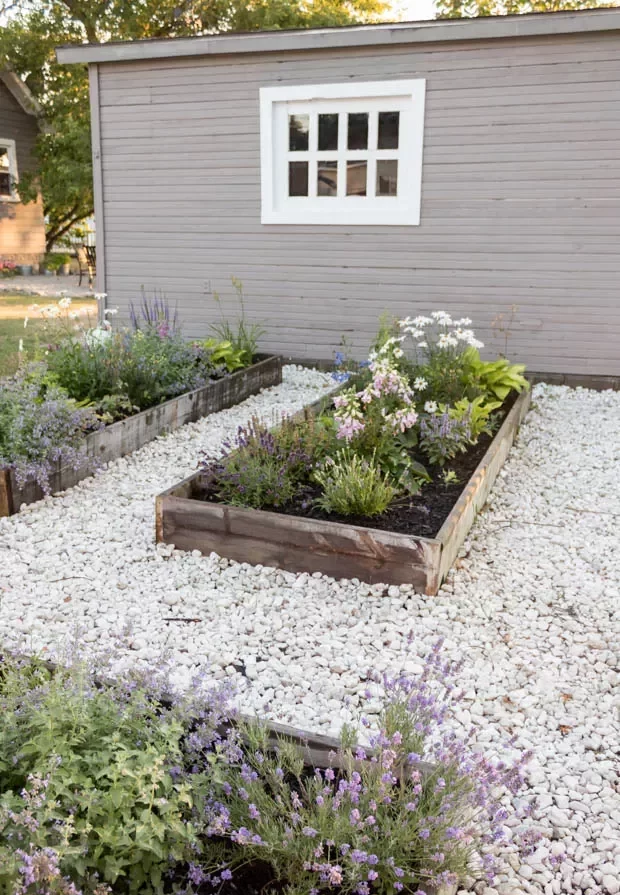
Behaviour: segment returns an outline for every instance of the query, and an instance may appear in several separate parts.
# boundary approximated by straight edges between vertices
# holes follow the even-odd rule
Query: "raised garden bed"
[[[517,398],[442,525],[434,537],[403,534],[350,524],[211,503],[204,500],[204,477],[198,472],[156,498],[156,536],[158,541],[173,545],[180,550],[198,550],[205,554],[214,552],[231,560],[280,568],[295,572],[319,572],[338,578],[358,578],[369,583],[412,584],[417,591],[435,595],[453,563],[507,456],[530,403],[530,391],[525,391]]]
[[[159,436],[173,431],[186,424],[239,403],[263,389],[280,384],[282,380],[282,359],[274,356],[265,358],[246,368],[198,389],[181,395],[152,408],[107,426],[86,436],[84,462],[76,469],[59,462],[50,478],[51,492],[65,491],[92,474],[94,466],[118,459],[140,448]],[[22,487],[18,485],[14,471],[4,468],[0,473],[0,518],[18,512],[21,506],[40,500],[46,495],[35,481],[26,482]]]

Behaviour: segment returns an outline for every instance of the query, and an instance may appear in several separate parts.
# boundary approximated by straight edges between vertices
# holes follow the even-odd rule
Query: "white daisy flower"
[[[427,348],[428,346],[427,342],[426,341],[422,341],[418,343],[417,342],[417,347],[420,348]]]
[[[415,389],[421,391],[427,388],[428,384],[427,380],[422,377],[417,377],[413,384]]]
[[[434,401],[427,401],[424,405],[424,409],[427,413],[432,414],[437,411],[437,403]]]
[[[68,308],[71,304],[72,303],[72,299],[71,298],[67,296],[60,299],[58,303],[59,308],[63,309],[64,310]]]

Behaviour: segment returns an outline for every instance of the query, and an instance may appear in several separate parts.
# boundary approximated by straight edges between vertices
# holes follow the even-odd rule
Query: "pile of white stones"
[[[118,666],[154,662],[167,651],[182,683],[198,668],[208,667],[215,678],[235,680],[240,708],[314,730],[337,732],[338,726],[380,706],[364,702],[369,670],[416,673],[432,645],[443,636],[445,656],[465,659],[460,681],[465,693],[456,716],[456,729],[476,728],[478,747],[497,752],[512,733],[534,754],[526,797],[539,799],[531,823],[545,835],[535,853],[521,864],[510,844],[505,848],[509,865],[494,890],[479,882],[469,890],[488,895],[521,893],[613,895],[620,892],[620,801],[617,790],[620,735],[618,720],[620,565],[620,394],[537,385],[532,408],[486,509],[477,521],[456,570],[437,597],[418,596],[407,586],[391,587],[291,573],[177,551],[154,543],[154,495],[195,471],[200,451],[216,457],[223,442],[254,414],[270,418],[312,402],[333,384],[326,374],[289,366],[282,385],[150,444],[58,498],[49,498],[0,523],[0,644],[55,651],[66,641],[76,641],[97,652],[123,642]]]

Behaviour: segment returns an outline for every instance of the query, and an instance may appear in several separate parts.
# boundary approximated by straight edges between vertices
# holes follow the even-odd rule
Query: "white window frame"
[[[0,202],[19,202],[19,197],[15,185],[18,179],[17,157],[16,150],[16,142],[12,139],[4,138],[0,136],[0,147],[4,148],[8,150],[9,168],[9,175],[11,186],[11,191],[10,195],[0,193]]]
[[[345,225],[383,225],[414,226],[420,223],[425,92],[426,79],[410,79],[313,85],[297,85],[260,88],[261,208],[261,223],[266,224]],[[370,115],[369,150],[352,150],[346,148],[344,128],[340,127],[338,151],[318,152],[317,146],[310,146],[308,152],[288,152],[288,115],[345,112],[400,111],[398,149],[380,150],[376,148],[376,115]],[[357,157],[369,160],[368,182],[375,183],[376,160],[398,158],[398,196],[346,196],[344,178],[339,175],[338,196],[316,196],[311,183],[308,197],[288,197],[288,160],[318,160],[337,157],[339,161],[353,160]]]

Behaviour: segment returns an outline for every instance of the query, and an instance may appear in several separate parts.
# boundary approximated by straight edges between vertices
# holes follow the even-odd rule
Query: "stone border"
[[[195,497],[202,474],[194,474],[156,497],[156,539],[182,550],[198,550],[205,555],[214,552],[231,560],[280,568],[295,572],[320,572],[336,578],[356,578],[370,583],[411,584],[419,592],[435,595],[453,564],[478,512],[485,503],[494,481],[508,454],[520,425],[530,405],[531,393],[527,390],[517,398],[482,459],[435,538],[419,537],[344,524],[206,502]]]
[[[282,358],[271,356],[231,375],[193,391],[184,394],[87,435],[85,439],[85,461],[76,469],[58,463],[50,478],[52,493],[64,491],[93,474],[93,467],[118,459],[137,450],[159,436],[171,432],[188,423],[237,404],[266,388],[282,383]],[[20,488],[13,469],[0,470],[0,517],[15,514],[23,504],[29,504],[41,499],[45,496],[38,483],[30,481]]]

